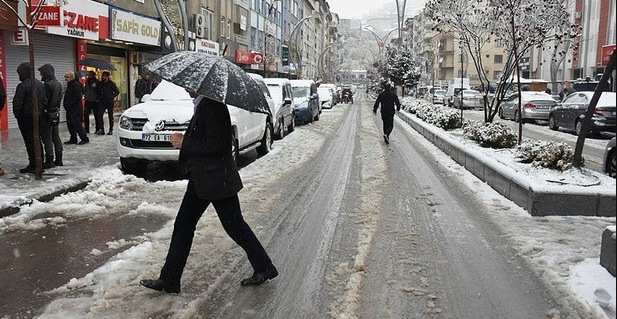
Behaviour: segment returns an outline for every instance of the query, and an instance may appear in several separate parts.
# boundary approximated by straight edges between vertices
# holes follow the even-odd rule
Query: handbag
[[[54,126],[58,125],[60,121],[60,112],[58,111],[54,112],[49,112],[47,113],[48,119],[51,125]]]

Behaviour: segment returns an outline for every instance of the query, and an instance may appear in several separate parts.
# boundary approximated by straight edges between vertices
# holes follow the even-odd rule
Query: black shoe
[[[97,135],[103,135],[105,134],[103,130],[96,130],[94,134]]]
[[[78,143],[76,144],[79,145],[83,145],[89,143],[89,139],[84,139],[86,140],[82,140]]]
[[[389,137],[385,134],[383,135],[385,143],[388,144],[389,144]]]
[[[160,279],[145,279],[140,281],[140,284],[143,286],[154,290],[161,291],[168,293],[180,293],[180,283],[171,284],[167,282]]]
[[[24,168],[19,170],[19,172],[23,174],[27,173],[31,173],[34,174],[35,172],[35,167],[30,165],[28,165],[28,166]],[[44,172],[44,169],[41,169],[41,172]]]
[[[113,130],[110,129],[107,134],[108,135],[113,135]]]
[[[241,280],[241,285],[244,286],[257,286],[262,284],[268,280],[272,279],[278,276],[278,272],[276,268],[272,265],[265,270],[266,271],[254,273],[252,276]]]
[[[77,141],[75,140],[71,140],[64,142],[64,144],[77,144]]]
[[[46,161],[46,162],[42,164],[44,165],[42,167],[45,169],[50,169],[55,167],[55,165],[53,161]]]
[[[54,165],[57,166],[63,166],[63,164],[62,160],[55,159],[57,160],[54,161]]]

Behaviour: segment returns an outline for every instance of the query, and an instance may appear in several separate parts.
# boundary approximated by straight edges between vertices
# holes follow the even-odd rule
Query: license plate
[[[170,142],[171,140],[171,134],[142,134],[142,141],[152,141],[161,142],[159,141]]]

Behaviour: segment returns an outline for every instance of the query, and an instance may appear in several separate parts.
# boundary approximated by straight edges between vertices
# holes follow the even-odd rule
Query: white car
[[[286,129],[288,134],[295,130],[295,122],[293,112],[293,92],[290,80],[285,78],[264,78],[264,81],[267,85],[274,103],[273,113],[273,132],[276,138],[283,139]]]
[[[187,129],[194,110],[193,100],[183,88],[166,81],[162,81],[151,94],[142,98],[143,102],[128,109],[121,114],[116,136],[116,143],[122,170],[126,173],[139,173],[144,171],[148,162],[155,161],[178,161],[179,149],[174,149],[170,141],[171,135],[178,132],[183,133]],[[249,150],[256,147],[259,154],[263,155],[271,149],[272,139],[272,124],[269,116],[261,113],[252,113],[228,104],[233,134],[233,154],[236,158],[240,152]],[[266,97],[272,109],[273,102],[268,93]],[[263,87],[267,90],[265,83],[261,80]]]
[[[319,96],[319,99],[321,103],[321,107],[324,109],[329,109],[333,107],[332,101],[334,93],[331,88],[321,86],[317,88],[317,92]]]

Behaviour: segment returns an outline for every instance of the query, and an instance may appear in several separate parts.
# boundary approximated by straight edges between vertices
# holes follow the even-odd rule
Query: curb
[[[401,112],[397,112],[398,116],[415,130],[465,168],[470,172],[507,198],[528,211],[533,216],[566,215],[616,217],[616,195],[614,189],[603,192],[590,193],[573,190],[566,192],[561,188],[529,184],[526,180],[519,178],[514,172],[510,173],[506,166],[490,161],[480,154],[473,154],[456,143],[445,133],[441,130],[425,123],[411,115]]]
[[[35,200],[41,202],[47,202],[61,195],[83,189],[90,183],[90,179],[83,181],[78,181],[71,184],[64,185],[59,189],[54,190],[37,194],[31,195],[27,198],[22,199],[14,201],[8,206],[0,209],[0,218],[15,214],[19,212],[22,206],[32,204]]]

